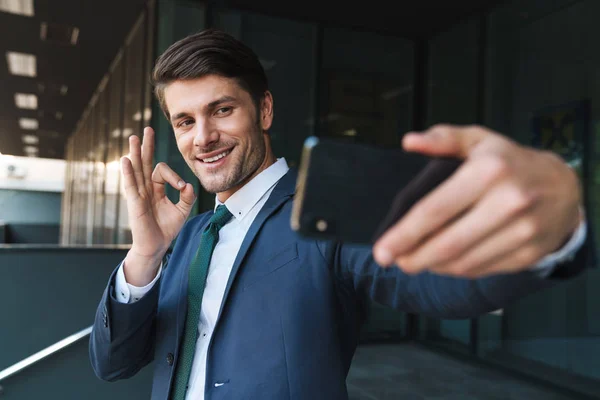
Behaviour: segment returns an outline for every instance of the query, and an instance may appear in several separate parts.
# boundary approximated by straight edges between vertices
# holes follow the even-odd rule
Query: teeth
[[[227,151],[210,158],[202,159],[203,162],[207,162],[208,163],[214,162],[224,157],[230,153],[230,151]]]

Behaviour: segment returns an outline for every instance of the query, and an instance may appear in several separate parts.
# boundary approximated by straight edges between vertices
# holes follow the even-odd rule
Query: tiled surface
[[[367,345],[358,347],[347,381],[350,399],[355,400],[562,400],[574,400],[573,397],[567,397],[526,381],[522,381],[498,371],[472,364],[410,344],[395,344],[393,345]]]

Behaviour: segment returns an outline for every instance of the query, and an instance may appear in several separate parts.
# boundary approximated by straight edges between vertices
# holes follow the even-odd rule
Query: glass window
[[[119,194],[120,170],[120,158],[122,154],[122,118],[123,76],[122,53],[117,58],[112,69],[107,87],[108,87],[108,96],[110,100],[110,105],[108,113],[108,125],[109,135],[107,147],[106,175],[105,190],[104,233],[104,243],[116,244],[116,238],[115,234],[118,202]]]
[[[75,214],[76,216],[76,225],[74,241],[75,244],[86,244],[86,231],[87,209],[87,184],[85,155],[86,149],[85,126],[82,125],[76,137],[77,149],[76,161],[77,163],[77,175],[76,186],[77,194]]]
[[[409,40],[370,33],[331,28],[325,28],[323,36],[322,65],[320,72],[320,111],[321,133],[328,136],[345,137],[353,141],[398,147],[403,134],[410,130],[412,125],[413,81],[414,77],[413,54],[413,43]]]
[[[144,64],[144,56],[145,36],[144,15],[138,21],[131,34],[129,43],[126,43],[125,54],[125,79],[124,92],[122,146],[122,155],[129,154],[129,147],[128,138],[132,135],[142,136],[142,128],[144,108],[142,104],[145,94],[145,76],[146,70]],[[131,244],[131,232],[128,219],[127,204],[123,184],[121,184],[121,194],[119,198],[119,209],[118,236],[117,243],[126,244]]]
[[[92,147],[94,138],[93,123],[93,106],[87,114],[83,127],[84,150],[83,159],[84,170],[83,179],[84,200],[85,214],[86,218],[84,219],[83,234],[84,238],[82,239],[84,244],[92,244],[93,238],[94,214],[94,168],[95,168]]]
[[[94,213],[93,236],[92,244],[102,244],[104,240],[104,234],[103,230],[105,222],[104,208],[105,192],[105,162],[107,146],[108,126],[107,99],[105,90],[101,90],[98,95],[93,112],[93,123],[94,133],[92,150],[94,167],[93,171],[93,186],[94,190],[93,203]]]
[[[495,10],[490,16],[487,103],[487,122],[492,128],[508,134],[521,143],[555,152],[575,167],[583,181],[588,221],[593,230],[600,228],[598,208],[600,188],[597,138],[600,134],[600,126],[597,122],[600,115],[600,61],[593,38],[600,34],[596,16],[600,13],[600,3],[588,0],[576,2],[561,1],[549,2],[530,1],[512,2]],[[600,276],[596,269],[572,281],[535,294],[519,301],[504,310],[497,333],[489,336],[490,317],[480,323],[485,340],[480,340],[484,357],[510,364],[514,368],[540,376],[558,372],[571,374],[575,379],[561,379],[561,384],[569,385],[578,390],[584,390],[595,379],[597,389],[600,382],[600,330],[600,296],[596,288],[600,283]]]
[[[479,22],[476,18],[454,27],[448,31],[433,38],[429,43],[429,87],[427,117],[427,126],[439,123],[466,124],[472,124],[477,122],[478,82],[479,51],[478,47],[479,35]]]
[[[78,226],[80,215],[78,214],[79,208],[80,193],[79,182],[79,158],[78,160],[79,152],[79,131],[76,131],[72,137],[72,173],[71,179],[72,185],[72,195],[70,211],[69,243],[73,244],[77,243]]]
[[[73,193],[72,177],[73,175],[73,157],[72,153],[73,147],[73,141],[72,137],[68,137],[65,149],[65,158],[66,162],[65,175],[65,189],[63,193],[61,204],[60,244],[67,245],[70,241],[71,216]]]
[[[143,123],[143,127],[151,126],[152,116],[153,88],[151,84],[151,76],[154,63],[154,20],[155,16],[154,11],[154,5],[152,4],[147,7],[145,23],[146,35],[146,40],[145,49],[146,57],[144,66],[145,70],[144,74],[142,77],[142,89],[144,90],[143,111],[142,115]]]

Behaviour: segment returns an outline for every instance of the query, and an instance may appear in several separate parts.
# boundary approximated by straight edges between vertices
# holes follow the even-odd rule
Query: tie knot
[[[232,215],[229,211],[225,205],[219,205],[210,220],[210,223],[217,225],[217,226],[219,230],[229,221],[232,216]]]

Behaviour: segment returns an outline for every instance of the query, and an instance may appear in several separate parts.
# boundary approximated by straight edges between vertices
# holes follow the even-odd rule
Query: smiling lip
[[[207,160],[214,159],[214,158],[223,154],[226,154],[220,158],[224,158],[231,153],[233,147],[230,148],[226,148],[217,150],[209,153],[201,154],[196,157],[196,159],[203,163],[210,164],[218,161],[219,159],[211,161],[204,161]]]

